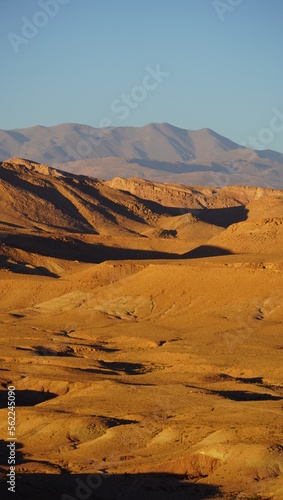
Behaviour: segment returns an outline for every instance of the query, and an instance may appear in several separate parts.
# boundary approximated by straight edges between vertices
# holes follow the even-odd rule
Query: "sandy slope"
[[[154,185],[138,180],[108,184],[80,178],[62,178],[36,167],[11,162],[1,170],[1,228],[2,234],[0,282],[1,400],[1,463],[6,464],[7,415],[6,402],[6,385],[14,384],[17,392],[17,493],[19,498],[98,498],[102,499],[177,498],[270,498],[280,500],[283,496],[282,426],[283,374],[282,366],[283,274],[282,192],[233,187],[221,190]],[[1,498],[6,498],[3,465]],[[24,203],[28,206],[27,216],[20,216]],[[117,224],[106,218],[106,212],[116,217]],[[44,190],[30,188],[44,183]],[[132,218],[138,206],[139,220]],[[97,208],[105,207],[105,212],[97,214]],[[46,198],[49,188],[53,195]],[[186,213],[173,212],[178,208]]]

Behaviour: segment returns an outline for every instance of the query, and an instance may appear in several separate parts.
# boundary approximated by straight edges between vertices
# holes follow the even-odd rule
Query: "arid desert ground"
[[[283,370],[282,366],[283,282],[283,191],[253,187],[233,186],[220,188],[162,184],[139,179],[103,181],[58,171],[31,162],[15,159],[0,164],[0,242],[1,438],[1,499],[9,498],[6,485],[7,461],[7,387],[14,384],[16,391],[17,478],[16,496],[25,499],[188,499],[193,498],[264,499],[283,499]]]

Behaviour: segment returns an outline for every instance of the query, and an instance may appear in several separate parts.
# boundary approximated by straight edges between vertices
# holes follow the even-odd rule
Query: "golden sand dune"
[[[158,184],[138,179],[117,179],[109,182],[58,172],[41,165],[14,159],[0,165],[1,215],[0,279],[1,403],[1,479],[5,496],[7,465],[7,386],[16,387],[17,491],[19,498],[68,499],[79,498],[122,499],[224,498],[251,499],[283,499],[282,423],[283,385],[282,352],[283,294],[283,250],[282,213],[283,192],[249,187],[209,188]]]

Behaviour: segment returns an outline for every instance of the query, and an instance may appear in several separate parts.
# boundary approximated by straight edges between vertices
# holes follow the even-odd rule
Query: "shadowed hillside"
[[[15,158],[0,163],[0,413],[1,499],[7,499],[7,404],[10,385],[16,388],[16,498],[34,498],[66,500],[84,498],[129,500],[134,499],[217,498],[254,499],[283,498],[282,433],[283,214],[283,191],[244,186],[208,187],[155,182],[138,178],[115,178],[110,181],[68,173],[32,161]],[[216,137],[224,149],[232,146]]]
[[[65,173],[37,163],[19,159],[11,159],[0,166],[1,217],[0,221],[2,266],[12,271],[57,276],[59,270],[53,265],[54,259],[97,263],[104,260],[137,259],[157,259],[186,258],[190,256],[213,255],[197,248],[220,248],[214,255],[221,255],[221,251],[241,252],[243,237],[235,239],[236,234],[249,234],[249,238],[245,240],[245,246],[253,238],[251,228],[260,227],[263,235],[266,228],[266,212],[272,217],[273,225],[268,226],[269,233],[278,247],[282,226],[282,191],[242,187],[209,188],[157,183],[140,179],[115,179],[107,182],[92,178]],[[265,237],[259,244],[265,247]],[[277,230],[272,235],[272,227]]]

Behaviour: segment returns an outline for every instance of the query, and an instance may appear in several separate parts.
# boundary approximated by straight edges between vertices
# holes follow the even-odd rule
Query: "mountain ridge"
[[[0,130],[0,162],[12,157],[28,158],[75,174],[82,174],[109,180],[115,177],[141,177],[160,182],[172,182],[188,184],[223,186],[236,184],[283,189],[283,154],[270,150],[256,151],[242,146],[208,128],[192,131],[179,128],[166,123],[152,123],[142,127],[108,127],[100,129],[81,124],[70,123],[46,127],[40,125],[24,129]]]
[[[202,187],[160,183],[138,178],[123,179],[117,177],[110,181],[67,173],[39,163],[19,158],[0,163],[0,264],[23,271],[22,265],[33,265],[42,273],[57,273],[57,259],[97,263],[109,259],[179,259],[220,255],[226,252],[235,253],[252,252],[255,244],[258,253],[274,253],[280,249],[283,226],[282,211],[283,191],[271,189],[238,186],[218,187]],[[24,271],[30,272],[25,266]]]

